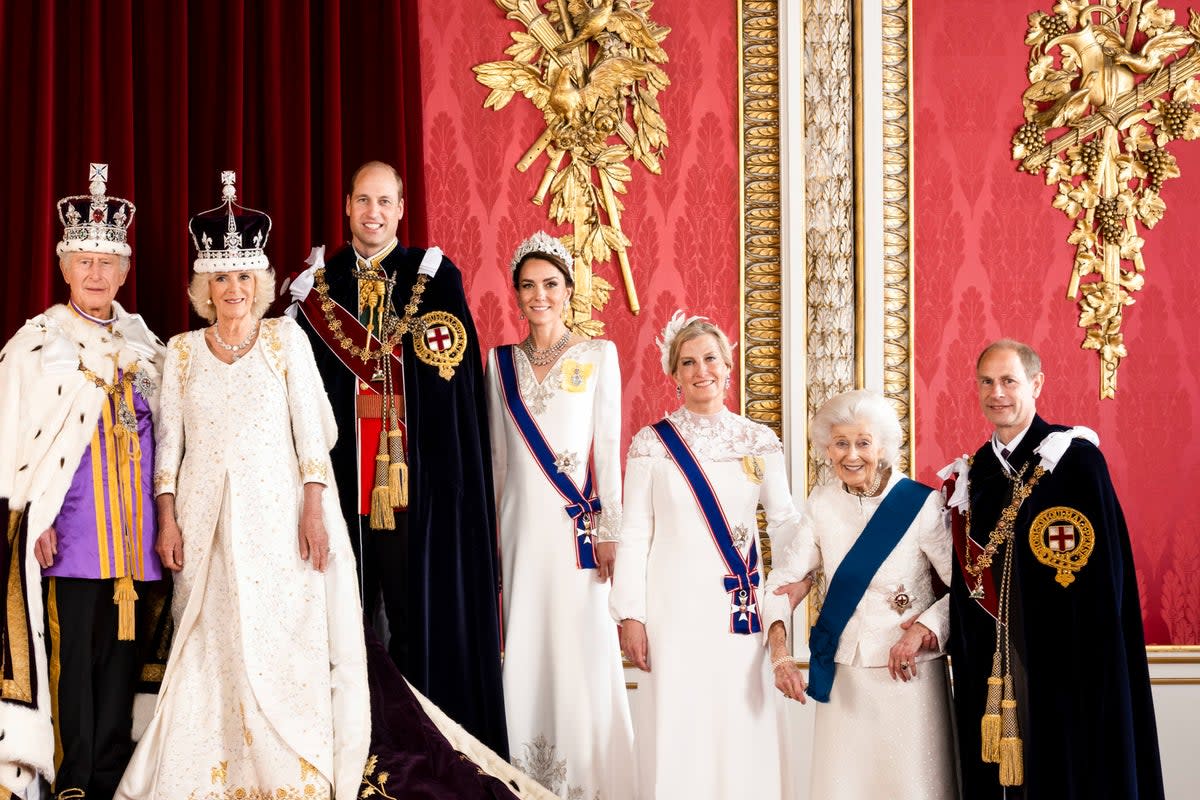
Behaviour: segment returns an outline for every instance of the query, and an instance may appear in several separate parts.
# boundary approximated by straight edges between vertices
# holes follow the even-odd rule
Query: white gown
[[[629,800],[634,797],[632,728],[616,626],[608,615],[609,584],[597,581],[595,571],[576,568],[574,526],[564,509],[566,504],[534,460],[501,397],[495,351],[488,355],[487,381],[489,415],[502,556],[505,647],[503,681],[510,751],[513,764],[559,796],[573,800]],[[620,374],[615,345],[605,340],[591,340],[569,347],[539,384],[524,353],[517,347],[514,358],[519,390],[532,416],[573,481],[582,489],[589,451],[594,458],[595,484],[602,506],[597,539],[615,539],[621,531]]]
[[[932,491],[904,535],[878,569],[840,637],[835,658],[837,666],[829,703],[813,703],[815,710],[810,797],[831,800],[892,797],[920,800],[952,800],[957,797],[957,779],[945,654],[925,651],[918,653],[916,677],[907,682],[893,680],[886,669],[891,648],[903,633],[900,622],[916,618],[936,634],[943,648],[949,635],[948,595],[934,602],[931,575],[933,568],[948,585],[952,558],[950,533],[943,520],[941,495]],[[767,582],[764,627],[778,620],[790,627],[790,608],[786,598],[772,595],[773,588],[800,579],[820,566],[827,584],[882,502],[903,476],[894,472],[885,491],[877,497],[860,497],[847,493],[840,483],[815,487],[805,504],[800,530],[788,550],[776,550],[776,567]]]
[[[611,605],[613,618],[644,620],[648,635],[650,672],[639,677],[640,706],[647,711],[637,728],[640,797],[645,800],[754,798],[776,800],[782,796],[782,760],[788,756],[784,733],[782,696],[774,689],[763,635],[730,633],[730,599],[722,582],[727,570],[689,486],[654,431],[647,426],[634,437],[626,461],[624,523],[616,564]],[[798,520],[788,489],[781,444],[771,430],[726,410],[711,416],[700,416],[681,408],[669,416],[707,474],[736,537],[744,533],[743,556],[758,535],[756,512],[760,503],[766,511],[768,532],[776,552],[789,544]],[[762,482],[754,481],[744,459],[747,455],[761,458]]]
[[[183,535],[184,567],[174,578],[174,639],[155,713],[132,758],[117,794],[117,798],[204,798],[356,798],[369,745],[370,717],[363,632],[352,551],[331,480],[328,453],[337,432],[306,336],[291,319],[263,320],[259,339],[245,356],[232,364],[221,363],[208,349],[199,330],[172,338],[164,375],[160,416],[156,420],[155,494],[175,493],[176,517]],[[324,575],[299,558],[298,534],[303,482],[329,483],[322,495],[331,562]]]

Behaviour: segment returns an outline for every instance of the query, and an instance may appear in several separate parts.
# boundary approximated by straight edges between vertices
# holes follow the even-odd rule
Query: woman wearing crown
[[[634,797],[632,730],[616,630],[607,613],[609,585],[621,523],[620,433],[621,423],[620,369],[613,343],[575,335],[563,322],[573,294],[572,256],[556,238],[539,231],[520,245],[510,264],[519,311],[530,327],[524,342],[495,348],[488,354],[488,402],[502,559],[505,648],[503,679],[512,762],[561,796],[624,800]]]
[[[356,797],[367,756],[370,722],[365,651],[353,556],[330,476],[329,451],[337,433],[307,337],[290,318],[260,319],[273,297],[274,278],[263,249],[272,222],[265,214],[236,205],[232,173],[224,173],[223,204],[196,216],[189,225],[197,251],[190,293],[195,311],[212,325],[170,339],[159,416],[156,422],[157,455],[154,478],[160,533],[157,553],[174,574],[174,640],[155,713],[115,796],[172,800],[189,796]]]
[[[721,800],[735,797],[780,798],[785,747],[780,704],[770,678],[758,609],[761,577],[757,508],[763,506],[772,543],[777,551],[789,545],[799,519],[789,494],[781,444],[771,430],[725,409],[732,361],[731,347],[723,331],[702,317],[686,318],[678,311],[659,339],[663,370],[674,382],[683,407],[635,434],[627,457],[624,527],[616,561],[610,611],[621,624],[620,640],[626,656],[647,675],[640,681],[647,722],[638,732],[639,783],[641,800],[671,800],[682,797]]]

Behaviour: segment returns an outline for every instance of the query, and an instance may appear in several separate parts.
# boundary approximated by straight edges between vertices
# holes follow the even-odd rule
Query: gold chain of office
[[[1039,465],[1034,470],[1028,482],[1022,483],[1023,474],[1010,478],[1012,485],[1012,497],[1010,503],[1002,512],[999,520],[990,535],[988,544],[972,564],[970,553],[970,535],[971,523],[969,507],[965,515],[966,526],[963,557],[965,569],[979,583],[984,570],[990,567],[1000,546],[1013,538],[1013,530],[1018,513],[1023,503],[1031,493],[1039,480],[1045,473],[1045,468]]]
[[[358,346],[342,332],[342,324],[333,313],[334,302],[328,295],[328,289],[323,268],[316,270],[314,277],[314,286],[320,297],[320,305],[327,324],[340,347],[365,362],[372,359],[379,359],[391,352],[400,342],[403,335],[411,330],[416,335],[422,324],[415,318],[429,276],[423,273],[419,275],[409,300],[404,309],[404,316],[398,320],[392,315],[388,314],[388,320],[395,322],[386,338],[381,337],[381,347],[375,352],[371,352],[369,337],[365,348]]]

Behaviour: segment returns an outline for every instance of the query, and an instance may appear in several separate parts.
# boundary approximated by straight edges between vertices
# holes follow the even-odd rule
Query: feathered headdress
[[[676,310],[665,326],[662,331],[661,338],[656,339],[656,343],[660,349],[662,369],[666,375],[671,376],[670,363],[670,351],[672,343],[680,331],[689,324],[698,320],[705,320],[709,318],[702,316],[686,316],[682,310]]]

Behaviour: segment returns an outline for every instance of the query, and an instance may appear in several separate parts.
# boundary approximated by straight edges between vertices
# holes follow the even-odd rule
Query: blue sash
[[[596,565],[593,551],[592,532],[596,526],[596,516],[601,510],[601,503],[593,488],[593,472],[590,457],[582,492],[566,474],[559,471],[555,464],[556,456],[526,405],[519,391],[514,358],[514,345],[504,345],[495,349],[502,398],[518,430],[534,459],[552,485],[568,504],[563,508],[574,522],[576,533],[575,542],[577,569],[595,569]]]
[[[713,541],[726,565],[728,572],[723,579],[724,590],[730,595],[730,632],[738,634],[760,633],[761,627],[756,592],[760,582],[758,563],[757,541],[752,539],[747,557],[743,558],[733,539],[732,532],[722,507],[707,477],[691,450],[670,421],[665,419],[651,425],[683,475],[708,525]]]
[[[810,633],[810,673],[807,694],[819,702],[828,702],[836,670],[835,657],[841,634],[878,569],[911,525],[932,488],[903,477],[886,496],[840,564],[832,578],[818,618]]]

